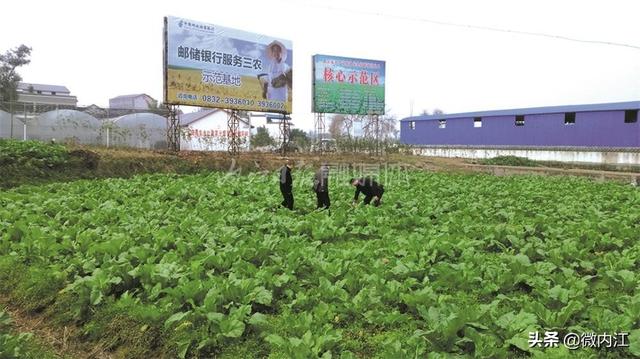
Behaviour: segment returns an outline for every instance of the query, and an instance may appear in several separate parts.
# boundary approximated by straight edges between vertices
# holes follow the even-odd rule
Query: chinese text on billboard
[[[291,113],[292,107],[292,47],[290,41],[176,17],[166,17],[165,22],[166,31],[165,58],[165,103],[207,107],[270,112]]]
[[[384,114],[385,94],[384,86],[385,78],[385,62],[381,61],[321,55],[314,55],[313,60],[314,67],[313,100],[313,112],[324,113],[359,114],[365,115],[370,114]]]

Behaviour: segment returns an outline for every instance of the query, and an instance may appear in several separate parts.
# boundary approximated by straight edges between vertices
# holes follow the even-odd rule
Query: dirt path
[[[296,166],[301,166],[305,168],[314,168],[324,162],[332,164],[348,164],[354,167],[364,164],[381,164],[398,165],[404,168],[410,168],[429,171],[473,173],[482,172],[497,175],[526,174],[551,175],[567,175],[589,177],[598,180],[615,180],[631,183],[638,174],[626,172],[572,168],[540,167],[524,167],[485,165],[477,164],[468,159],[458,158],[431,157],[403,154],[392,154],[377,156],[360,153],[326,153],[322,155],[309,153],[289,154],[285,157],[293,160]],[[142,164],[165,160],[173,164],[176,160],[190,163],[193,168],[206,168],[215,170],[248,172],[255,171],[275,171],[283,164],[284,158],[280,154],[255,152],[241,153],[235,158],[224,152],[185,151],[174,154],[164,151],[156,151],[125,149],[113,149],[91,148],[103,158],[116,160],[125,158],[131,160],[138,161]]]
[[[13,329],[17,332],[22,333],[32,333],[36,341],[45,349],[49,350],[62,358],[85,359],[114,359],[114,357],[99,346],[95,344],[81,341],[78,328],[69,326],[59,327],[51,325],[48,320],[44,315],[32,315],[13,305],[5,297],[0,297],[0,304],[5,311],[11,316]]]
[[[568,169],[548,167],[526,167],[508,166],[482,165],[466,163],[460,165],[461,170],[467,172],[477,172],[493,174],[497,176],[514,175],[531,175],[554,176],[573,176],[589,178],[599,182],[606,181],[613,181],[635,185],[638,185],[640,180],[640,174],[629,172],[607,171],[599,170],[577,169]]]

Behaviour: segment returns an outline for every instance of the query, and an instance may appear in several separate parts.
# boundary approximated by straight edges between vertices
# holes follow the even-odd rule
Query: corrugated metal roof
[[[625,110],[640,109],[640,101],[634,101],[630,102],[607,103],[597,104],[575,105],[528,108],[475,112],[435,115],[425,115],[409,117],[401,120],[402,121],[437,120],[447,119],[460,118],[482,117],[501,116],[526,115],[575,112],[585,112],[606,111]]]
[[[71,92],[64,86],[44,84],[40,84],[28,83],[20,82],[18,85],[18,89],[23,91],[28,92],[30,87],[33,87],[33,91],[41,91],[61,93],[65,93],[69,94]]]

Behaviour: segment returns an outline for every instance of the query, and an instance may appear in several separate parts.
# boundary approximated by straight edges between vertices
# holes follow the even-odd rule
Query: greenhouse
[[[150,113],[134,113],[112,118],[97,119],[90,114],[74,110],[61,109],[40,113],[15,111],[13,114],[0,110],[0,138],[30,139],[88,145],[97,145],[111,147],[128,147],[150,149],[163,149],[167,147],[166,136],[166,119],[162,116]]]
[[[103,144],[106,139],[103,139],[102,122],[90,115],[79,111],[61,109],[38,114],[31,112],[17,112],[13,114],[2,111],[0,111],[0,137],[4,138],[33,139],[47,141],[56,140],[54,141],[82,144]]]
[[[134,113],[111,119],[106,119],[104,124],[105,130],[108,134],[109,142],[104,144],[108,146],[129,147],[151,149],[164,149],[167,147],[166,136],[167,129],[166,118],[156,114],[148,113]]]

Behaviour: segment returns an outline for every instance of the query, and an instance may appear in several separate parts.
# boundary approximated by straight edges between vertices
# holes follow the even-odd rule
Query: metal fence
[[[151,149],[167,149],[167,131],[166,110],[158,109],[117,109],[101,108],[96,106],[80,107],[61,105],[49,105],[29,103],[0,103],[0,138],[30,139],[92,145],[129,147]]]

